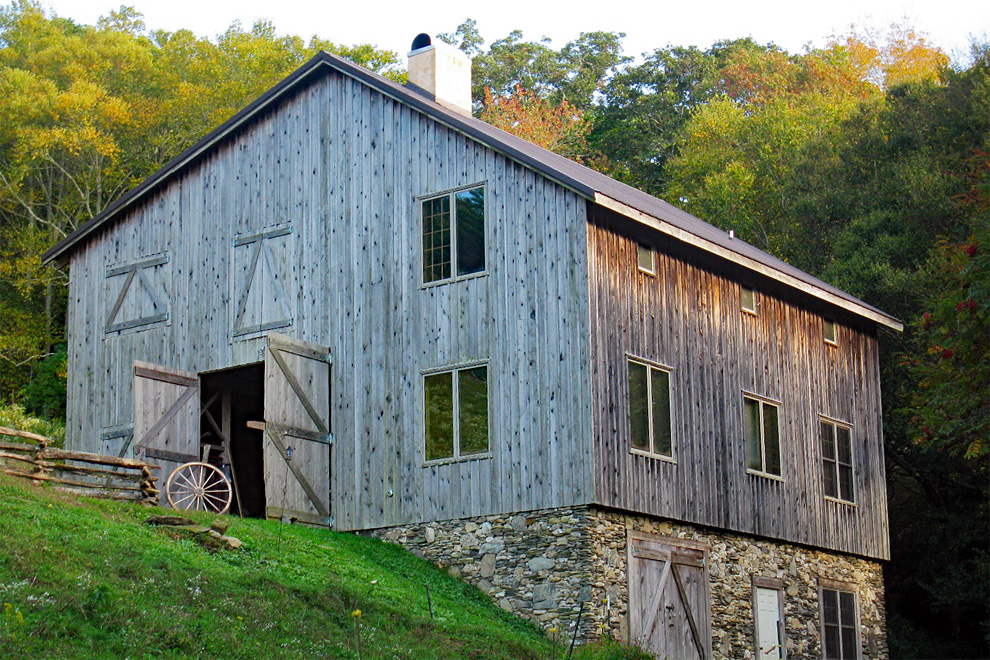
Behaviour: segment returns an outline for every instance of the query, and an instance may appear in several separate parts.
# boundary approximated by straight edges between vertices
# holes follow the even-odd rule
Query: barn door
[[[264,398],[265,416],[264,466],[267,517],[294,519],[312,524],[330,525],[330,463],[329,392],[330,353],[328,348],[307,343],[274,333],[269,333],[266,353]]]
[[[628,545],[629,563],[629,601],[631,642],[657,655],[675,660],[709,660],[711,635],[710,628],[708,578],[705,550],[701,547],[688,546],[679,540],[630,532]]]
[[[163,487],[167,477],[173,469],[182,463],[199,460],[199,419],[200,415],[199,382],[197,374],[143,362],[134,361],[134,421],[133,438],[135,456],[161,467],[159,487]]]

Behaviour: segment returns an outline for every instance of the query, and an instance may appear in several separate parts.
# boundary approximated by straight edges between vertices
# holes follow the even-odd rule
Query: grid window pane
[[[628,365],[631,441],[632,447],[640,450],[649,451],[650,447],[648,375],[648,366],[629,360]]]
[[[424,283],[449,278],[451,273],[450,236],[450,200],[448,196],[427,200],[422,203],[423,227],[423,251]]]
[[[828,660],[857,660],[859,652],[859,638],[856,626],[856,598],[853,592],[830,589],[823,589],[821,593],[822,616],[824,625],[824,657]]]
[[[457,253],[457,275],[463,275],[480,272],[485,269],[485,203],[484,188],[480,187],[456,193]]]
[[[487,367],[482,367],[460,370],[458,374],[460,447],[460,455],[471,455],[485,453],[489,450],[489,435]]]
[[[824,485],[824,492],[827,497],[838,497],[838,490],[837,467],[835,461],[834,425],[825,422],[820,423],[822,454]]]
[[[851,430],[847,427],[823,420],[821,422],[823,483],[825,496],[848,502],[854,502],[854,475],[852,461]]]
[[[666,371],[651,368],[651,388],[653,419],[653,452],[667,457],[672,456],[669,383],[669,375]]]
[[[426,442],[426,460],[432,460],[454,457],[453,384],[453,376],[451,372],[427,376],[425,380]]]
[[[763,410],[763,423],[765,463],[764,472],[778,476],[782,474],[780,456],[778,413],[778,407],[761,401]]]
[[[746,398],[744,402],[747,466],[753,470],[762,471],[763,467],[761,441],[760,401]]]

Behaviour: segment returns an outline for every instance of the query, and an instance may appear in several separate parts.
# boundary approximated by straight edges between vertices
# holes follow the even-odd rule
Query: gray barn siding
[[[332,348],[331,423],[334,432],[332,498],[338,528],[368,528],[415,521],[544,508],[590,501],[592,495],[590,391],[586,273],[586,204],[573,194],[450,129],[337,73],[320,79],[230,140],[72,255],[69,293],[76,302],[70,319],[69,442],[74,448],[100,450],[100,429],[133,423],[132,366],[134,359],[200,372],[257,362],[264,345],[264,332],[232,339],[235,309],[249,261],[233,247],[234,238],[289,224],[293,232],[279,241],[277,266],[294,323],[275,331]],[[422,370],[479,358],[489,359],[492,458],[422,467]],[[487,273],[483,277],[422,288],[419,211],[414,196],[478,182],[487,185]],[[168,253],[168,322],[106,335],[102,326],[116,294],[107,291],[105,272],[110,266],[160,252]],[[261,315],[269,314],[272,290],[263,290]]]
[[[661,238],[650,241],[658,249],[656,278],[637,271],[636,241],[594,218],[589,227],[589,251],[592,382],[596,500],[603,505],[878,558],[889,557],[881,429],[877,341],[873,336],[840,324],[838,348],[824,345],[821,315],[758,291],[759,315],[740,312],[740,284],[664,252]],[[675,464],[630,453],[626,353],[670,367]],[[779,401],[783,482],[746,473],[742,396],[743,390]],[[856,507],[824,500],[818,424],[821,414],[853,424]]]

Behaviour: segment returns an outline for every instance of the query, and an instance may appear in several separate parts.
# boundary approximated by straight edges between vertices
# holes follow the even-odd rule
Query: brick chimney
[[[427,34],[419,34],[412,43],[412,49],[408,56],[408,87],[450,109],[470,117],[472,108],[471,87],[471,59],[460,50],[442,41],[434,40]]]

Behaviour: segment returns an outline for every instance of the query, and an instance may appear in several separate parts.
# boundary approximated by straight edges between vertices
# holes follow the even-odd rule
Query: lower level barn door
[[[135,456],[161,467],[158,485],[161,490],[171,471],[180,464],[199,460],[200,437],[199,432],[200,405],[199,396],[199,379],[198,374],[139,361],[134,362],[134,424],[133,439]]]
[[[330,463],[329,396],[330,353],[328,348],[304,342],[272,332],[268,337],[265,364],[264,406],[265,418],[264,466],[265,478],[266,513],[269,518],[289,518],[312,524],[327,525],[331,524],[330,501]]]
[[[678,540],[631,532],[628,539],[629,571],[629,605],[631,642],[661,657],[673,660],[708,660],[711,656],[710,612],[706,553],[703,548],[680,544]]]

